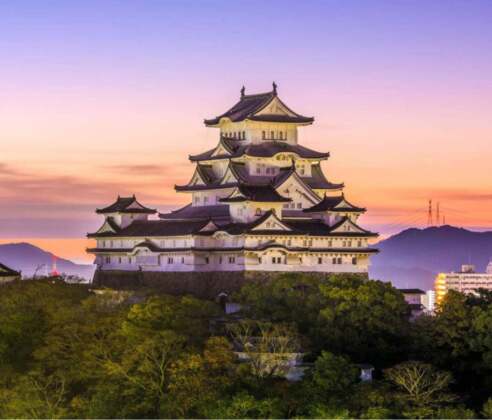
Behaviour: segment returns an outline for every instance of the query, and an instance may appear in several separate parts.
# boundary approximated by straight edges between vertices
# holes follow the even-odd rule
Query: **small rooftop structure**
[[[4,283],[16,280],[20,280],[21,278],[21,273],[1,263],[0,264],[0,283]]]

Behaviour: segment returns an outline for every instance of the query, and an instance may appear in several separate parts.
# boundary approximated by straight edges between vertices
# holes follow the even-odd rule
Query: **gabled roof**
[[[108,232],[88,234],[87,237],[142,237],[165,236],[175,236],[188,235],[200,231],[209,222],[206,220],[195,220],[197,221],[183,220],[135,220],[131,224],[115,233]]]
[[[195,220],[222,219],[229,220],[230,216],[229,209],[228,205],[193,206],[189,204],[184,207],[166,214],[159,214],[159,218],[166,220],[186,220],[197,221]]]
[[[299,185],[301,185],[305,192],[304,196],[313,203],[316,203],[320,201],[319,197],[311,188],[300,175],[296,172],[295,167],[286,168],[282,169],[279,175],[274,179],[272,183],[275,188],[278,188],[289,180],[289,179],[294,178]]]
[[[260,121],[298,123],[298,124],[307,123],[312,123],[315,119],[311,117],[306,117],[296,113],[289,108],[278,98],[277,93],[276,85],[273,83],[273,90],[269,92],[256,94],[246,95],[244,88],[241,91],[241,96],[239,101],[227,111],[217,117],[210,119],[205,119],[205,125],[209,126],[213,126],[218,124],[222,118],[227,118],[233,122],[238,122],[247,119]],[[269,113],[257,114],[269,105],[275,98],[287,112],[286,114]]]
[[[117,200],[111,205],[101,209],[96,209],[96,213],[100,214],[113,213],[137,213],[152,214],[156,213],[156,209],[151,209],[144,206],[139,203],[134,195],[131,197],[122,197],[118,196]]]
[[[236,189],[229,197],[220,199],[221,202],[229,203],[250,201],[257,202],[266,202],[270,203],[275,202],[290,202],[292,199],[281,196],[271,185],[250,185],[240,184]]]
[[[0,264],[0,277],[7,277],[16,276],[20,276],[20,272],[17,271],[12,269],[1,263]]]
[[[104,222],[103,225],[94,233],[98,234],[110,232],[111,233],[117,233],[120,229],[120,228],[116,223],[113,218],[114,217],[107,217]]]
[[[341,220],[331,227],[331,232],[335,234],[349,234],[370,236],[375,237],[379,235],[377,234],[362,228],[355,223],[348,217],[343,217]]]
[[[318,152],[298,144],[294,145],[278,141],[265,141],[264,143],[243,145],[233,143],[233,141],[223,139],[221,141],[228,146],[231,151],[231,154],[214,154],[218,147],[211,149],[201,154],[195,155],[190,155],[189,158],[192,161],[198,161],[231,158],[237,158],[244,155],[254,157],[272,157],[280,153],[292,153],[297,155],[302,158],[309,159],[325,159],[329,157],[329,152]]]
[[[338,196],[324,196],[323,200],[317,204],[309,208],[302,210],[307,213],[330,211],[335,212],[364,212],[367,210],[365,208],[357,207],[352,204],[345,199],[344,194]]]

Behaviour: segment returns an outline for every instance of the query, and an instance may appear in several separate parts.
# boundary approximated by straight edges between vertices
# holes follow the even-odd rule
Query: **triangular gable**
[[[226,184],[235,183],[239,181],[235,173],[231,168],[230,165],[226,170],[220,182],[220,184]]]
[[[206,185],[206,181],[203,178],[199,170],[198,171],[198,166],[197,166],[191,180],[190,181],[188,185],[192,186],[197,185]]]
[[[213,221],[209,221],[208,223],[199,230],[199,232],[215,231],[219,228],[218,227]]]
[[[280,100],[278,97],[273,97],[273,99],[265,106],[253,115],[286,115],[288,116],[295,117],[298,115],[293,112],[284,104]]]
[[[219,143],[213,152],[212,151],[211,157],[230,155],[232,154],[232,152],[226,143],[222,137]]]
[[[353,207],[353,205],[344,199],[342,198],[339,203],[338,203],[332,208],[349,208]]]
[[[224,147],[222,143],[219,143],[219,144],[212,154],[211,157],[221,156],[226,155],[230,155],[231,153]]]
[[[96,232],[96,234],[105,233],[117,233],[117,230],[115,225],[111,218],[107,218],[103,224]]]
[[[239,197],[244,198],[246,198],[243,193],[237,188],[235,188],[231,194],[227,197],[227,199]]]
[[[145,207],[143,206],[135,199],[132,203],[125,207],[127,208],[124,209],[144,209]]]
[[[257,225],[250,230],[255,231],[260,230],[285,231],[292,231],[292,229],[288,226],[283,223],[275,214],[271,213],[271,214]]]
[[[331,231],[331,233],[367,233],[367,231],[361,228],[351,221],[350,219],[346,218],[343,222],[339,224],[336,228]]]
[[[319,203],[321,199],[299,176],[296,172],[292,172],[291,175],[282,180],[280,184],[276,185],[277,192],[280,188],[280,187],[290,182],[295,184],[295,186],[299,191],[303,193],[303,194],[307,200],[313,203],[313,205]]]

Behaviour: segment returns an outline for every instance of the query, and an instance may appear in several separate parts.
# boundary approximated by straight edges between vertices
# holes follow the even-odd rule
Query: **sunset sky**
[[[111,203],[118,194],[136,194],[140,201],[163,210],[188,203],[188,195],[174,193],[173,184],[187,183],[194,169],[186,156],[212,148],[218,141],[218,130],[204,127],[203,119],[222,113],[236,102],[243,83],[248,93],[270,90],[273,79],[278,84],[279,96],[297,112],[315,117],[315,125],[301,129],[301,143],[311,148],[332,153],[324,167],[329,180],[345,182],[348,199],[369,209],[362,224],[387,236],[409,226],[425,226],[427,199],[439,201],[447,223],[482,230],[492,226],[492,1],[147,1],[4,1],[0,3],[0,242],[26,240],[78,261],[84,260],[85,234],[98,228],[102,221],[93,209]]]

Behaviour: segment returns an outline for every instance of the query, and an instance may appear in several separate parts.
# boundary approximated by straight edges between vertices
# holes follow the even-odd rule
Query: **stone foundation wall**
[[[246,283],[250,281],[271,281],[286,273],[281,272],[168,272],[130,271],[104,270],[96,270],[93,280],[93,285],[97,287],[106,287],[121,290],[151,289],[157,292],[176,295],[190,294],[200,298],[209,299],[214,299],[221,293],[230,294],[238,290]],[[305,273],[296,273],[300,275],[305,274],[321,279],[328,277],[333,274],[327,273],[309,272]],[[367,273],[357,275],[367,280]]]

